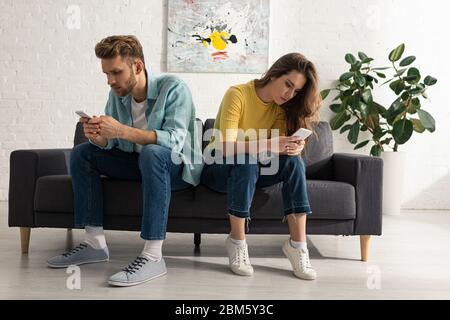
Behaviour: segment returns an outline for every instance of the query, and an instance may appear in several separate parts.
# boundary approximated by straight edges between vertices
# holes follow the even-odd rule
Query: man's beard
[[[126,87],[122,91],[117,94],[122,97],[127,95],[130,93],[137,83],[137,81],[133,70],[131,70],[131,74],[129,78],[126,82]]]

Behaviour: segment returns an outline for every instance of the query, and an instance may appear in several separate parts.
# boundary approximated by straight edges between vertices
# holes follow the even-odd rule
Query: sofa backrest
[[[314,134],[310,136],[306,146],[305,151],[302,157],[306,166],[306,174],[309,179],[317,179],[321,180],[330,178],[332,174],[331,159],[333,152],[333,143],[331,127],[327,121],[321,121],[313,126]],[[206,119],[204,126],[204,131],[214,128],[214,119]],[[208,143],[208,141],[203,141],[203,149]]]
[[[333,154],[333,145],[332,132],[329,123],[324,121],[320,121],[313,127],[314,131],[314,134],[310,136],[303,155],[302,158],[306,166],[306,174],[309,179],[328,179],[332,176],[331,158]],[[205,131],[214,127],[214,119],[207,119],[203,125],[201,119],[197,119],[198,131],[199,135],[198,138],[203,149],[205,148],[209,141],[203,141],[203,134]],[[79,121],[76,126],[74,141],[74,146],[89,140],[84,136],[82,124]]]
[[[333,140],[332,131],[329,123],[325,121],[320,121],[313,126],[314,133],[309,137],[306,145],[304,154],[302,157],[306,166],[306,172],[307,178],[311,179],[324,180],[331,179],[332,175],[332,164],[331,159],[334,153],[333,146]]]
[[[86,142],[88,142],[88,140],[85,136],[83,130],[83,126],[81,122],[77,122],[76,127],[74,138],[74,146]]]

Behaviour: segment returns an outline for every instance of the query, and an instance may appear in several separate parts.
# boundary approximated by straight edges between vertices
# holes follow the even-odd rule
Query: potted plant
[[[384,67],[372,67],[373,59],[362,52],[358,53],[359,60],[351,52],[345,55],[346,62],[350,64],[350,70],[341,75],[335,87],[327,89],[320,92],[323,100],[333,91],[338,93],[334,98],[330,108],[335,114],[329,124],[334,131],[340,129],[340,133],[347,132],[347,138],[350,143],[355,145],[355,150],[372,143],[369,155],[382,157],[384,161],[383,212],[387,214],[398,214],[400,210],[400,204],[404,171],[405,154],[399,151],[399,146],[405,144],[411,137],[413,132],[422,133],[426,130],[430,132],[435,132],[435,120],[427,111],[423,110],[421,101],[428,98],[427,91],[429,87],[435,85],[438,80],[429,75],[423,78],[419,70],[412,65],[417,58],[413,56],[402,57],[406,46],[402,44],[390,52],[388,59],[392,66]],[[389,88],[395,93],[395,99],[388,109],[376,101],[372,93],[375,85],[380,83],[384,81],[380,86],[389,84]],[[360,132],[366,132],[370,133],[370,139],[358,142]],[[390,71],[392,75],[387,79],[386,71]]]

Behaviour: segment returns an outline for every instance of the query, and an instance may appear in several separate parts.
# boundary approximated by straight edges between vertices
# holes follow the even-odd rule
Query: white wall
[[[106,101],[108,88],[93,49],[96,42],[107,35],[118,34],[136,34],[143,44],[147,62],[150,62],[152,71],[158,73],[165,71],[167,7],[167,0],[90,1],[84,0],[60,1],[0,0],[0,200],[7,200],[9,172],[9,156],[11,151],[20,148],[41,148],[68,147],[72,145],[74,127],[77,120],[73,110],[86,109],[93,113],[102,113]],[[422,72],[437,77],[439,82],[429,93],[432,101],[424,106],[437,120],[437,132],[414,135],[411,141],[399,150],[408,151],[407,178],[403,202],[403,208],[450,209],[450,128],[445,121],[450,119],[450,107],[446,95],[450,87],[448,61],[450,25],[447,19],[448,6],[445,1],[367,0],[308,0],[271,0],[270,63],[284,53],[295,51],[302,52],[317,64],[322,78],[322,88],[326,87],[347,68],[343,58],[345,53],[363,51],[380,61],[385,61],[390,50],[402,42],[406,43],[408,54],[417,55],[417,65]],[[215,116],[222,96],[228,86],[258,77],[250,74],[186,74],[179,74],[190,86],[196,103],[198,116],[203,119]],[[335,132],[335,152],[354,152],[345,137]],[[328,100],[321,112],[322,119],[329,120],[332,114],[327,108]],[[386,103],[394,96],[380,92],[380,100]],[[80,11],[79,29],[76,22],[77,7]],[[358,152],[368,154],[368,149]]]

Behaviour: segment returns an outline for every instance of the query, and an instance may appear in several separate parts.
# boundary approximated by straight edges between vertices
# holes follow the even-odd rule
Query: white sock
[[[293,248],[294,248],[302,250],[307,251],[307,242],[299,242],[293,241],[291,238],[290,243]]]
[[[103,227],[90,226],[86,226],[85,229],[85,242],[95,249],[103,249],[107,247],[106,241],[103,229]]]
[[[142,255],[154,261],[158,261],[161,260],[162,256],[162,248],[163,240],[147,240],[146,239],[144,248],[142,252]]]
[[[232,236],[229,237],[232,243],[238,246],[243,247],[246,245],[246,239],[240,240],[236,240],[232,238],[230,237]]]

